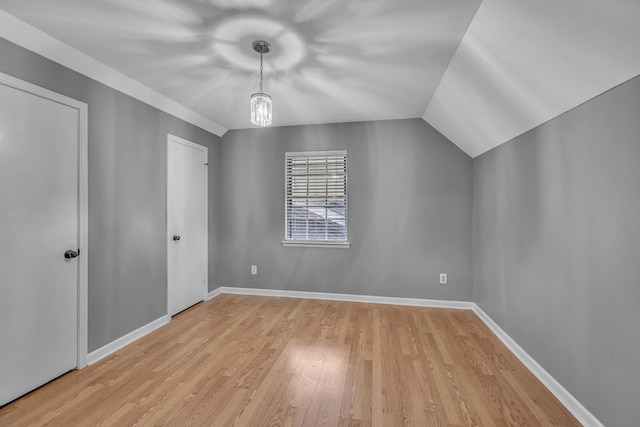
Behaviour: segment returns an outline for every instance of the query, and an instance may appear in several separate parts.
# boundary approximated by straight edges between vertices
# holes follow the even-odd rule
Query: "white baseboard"
[[[474,302],[458,301],[448,301],[406,298],[372,296],[330,293],[249,288],[229,287],[220,287],[208,294],[208,300],[222,294],[232,294],[285,297],[342,301],[427,307],[462,309],[472,310],[491,330],[503,343],[556,397],[573,415],[582,424],[587,427],[605,427],[602,423],[592,414],[570,393],[530,356]]]
[[[87,359],[88,366],[104,358],[136,340],[163,326],[169,322],[171,318],[167,315],[165,315],[160,318],[145,325],[129,333],[94,351],[88,354]]]
[[[208,293],[207,300],[212,299],[222,294],[233,294],[313,299],[399,305],[472,310],[519,360],[533,373],[584,426],[591,427],[603,427],[605,426],[525,351],[492,319],[476,304],[472,302],[390,297],[299,291],[230,287],[220,287]],[[94,363],[166,324],[171,320],[170,316],[166,315],[88,354],[87,361],[89,365]]]
[[[473,311],[491,330],[503,343],[555,396],[576,418],[579,422],[588,427],[605,427],[602,423],[590,412],[570,393],[541,366],[514,340],[474,302]]]
[[[221,294],[236,294],[262,296],[268,296],[325,300],[369,303],[441,308],[463,309],[472,310],[475,304],[473,302],[424,299],[360,295],[333,293],[326,293],[302,291],[247,288],[231,287],[221,287],[209,293],[209,299]]]
[[[207,301],[214,298],[222,293],[222,287],[220,287],[212,291],[207,294]]]

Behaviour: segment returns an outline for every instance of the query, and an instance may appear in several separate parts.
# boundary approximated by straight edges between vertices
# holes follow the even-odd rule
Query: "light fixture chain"
[[[262,93],[263,93],[263,48],[261,48],[260,51],[260,81],[259,92]]]

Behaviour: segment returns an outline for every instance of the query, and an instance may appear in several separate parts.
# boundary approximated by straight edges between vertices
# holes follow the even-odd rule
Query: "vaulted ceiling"
[[[265,90],[274,98],[274,126],[422,117],[472,158],[533,128],[627,80],[640,74],[640,1],[634,0],[358,0],[19,0],[0,0],[0,35],[99,80],[107,72],[96,68],[117,72],[148,92],[140,98],[152,104],[171,104],[193,122],[221,135],[228,129],[250,128],[248,96],[258,89],[259,55],[251,49],[251,41],[259,39],[270,41],[273,50],[265,56]]]

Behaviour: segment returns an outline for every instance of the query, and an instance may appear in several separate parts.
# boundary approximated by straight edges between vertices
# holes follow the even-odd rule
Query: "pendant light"
[[[259,40],[252,43],[253,49],[260,54],[260,82],[259,91],[251,95],[250,101],[251,111],[251,122],[255,125],[263,127],[271,125],[272,121],[272,99],[270,95],[263,92],[263,54],[270,52],[270,43]]]

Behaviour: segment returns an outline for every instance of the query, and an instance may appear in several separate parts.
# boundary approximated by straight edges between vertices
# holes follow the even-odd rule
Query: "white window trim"
[[[294,240],[283,240],[282,243],[283,246],[296,247],[301,247],[336,248],[349,248],[351,244],[347,241],[324,241],[316,240],[318,241]]]
[[[350,248],[351,244],[349,241],[334,241],[312,240],[302,240],[286,239],[286,222],[285,225],[285,239],[281,242],[284,247],[304,247],[327,248],[338,248],[343,249]],[[341,155],[347,155],[347,150],[327,150],[325,151],[305,151],[285,152],[285,160],[291,156],[318,156]],[[287,208],[287,200],[285,194],[285,213]],[[348,224],[348,207],[345,219]],[[287,177],[285,172],[285,189]],[[348,183],[347,185],[347,201],[348,199]],[[348,176],[346,178],[348,181]]]

